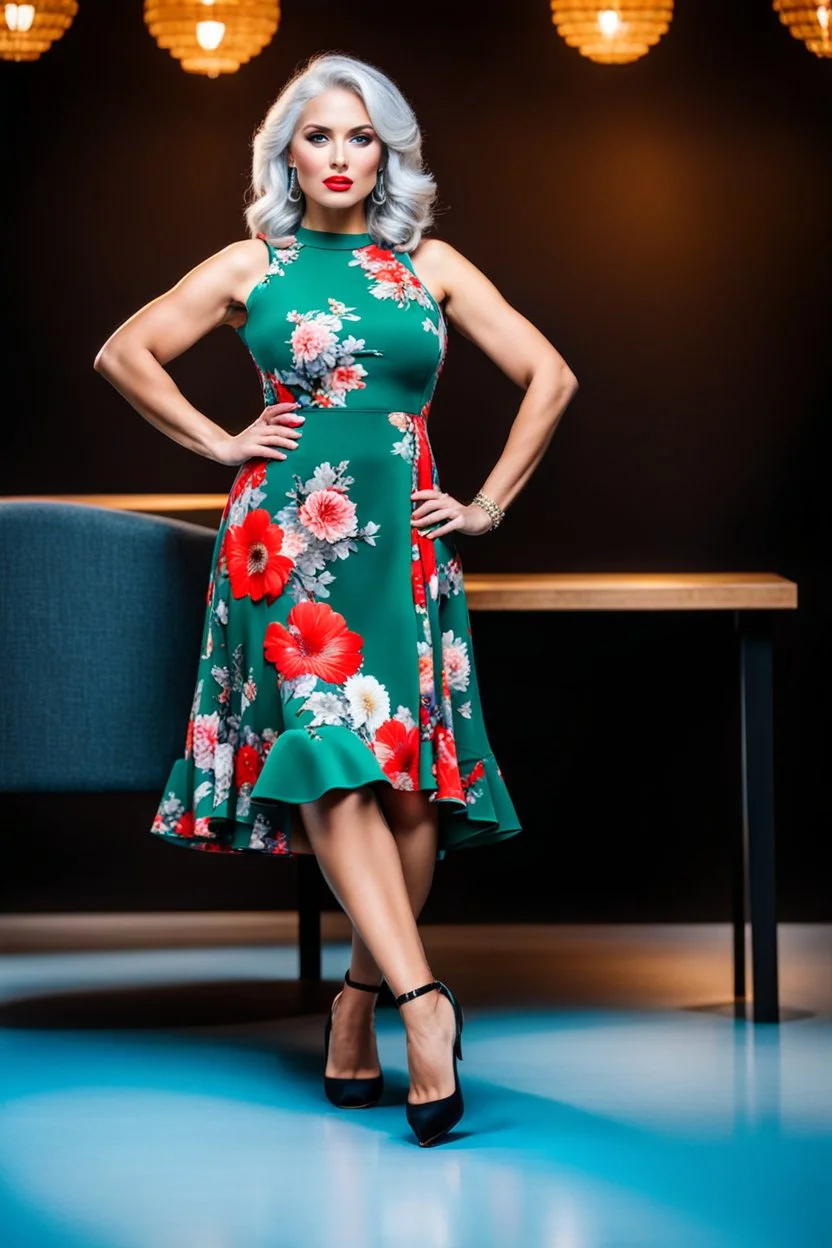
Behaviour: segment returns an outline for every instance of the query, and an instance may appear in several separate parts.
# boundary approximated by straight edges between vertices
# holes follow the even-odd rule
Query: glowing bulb
[[[36,6],[29,4],[18,4],[10,3],[5,5],[5,20],[7,28],[11,31],[22,33],[28,31],[32,25]]]
[[[619,13],[611,9],[603,10],[598,13],[598,26],[602,34],[608,37],[613,37],[617,33],[621,26],[621,21]]]
[[[820,5],[817,10],[817,17],[819,24],[825,32],[829,32],[830,22],[830,8],[826,5]]]
[[[201,48],[207,51],[213,51],[220,45],[224,37],[226,28],[224,23],[216,21],[199,21],[196,27],[196,38]]]

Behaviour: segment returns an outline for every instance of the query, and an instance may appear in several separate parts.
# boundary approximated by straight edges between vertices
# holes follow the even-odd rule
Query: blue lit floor
[[[239,1024],[140,1030],[12,1025],[0,1031],[2,1112],[0,1119],[0,1243],[9,1248],[408,1248],[824,1248],[832,1243],[832,1013],[807,1012],[777,1026],[753,1026],[714,1009],[663,1005],[558,1005],[483,1002],[474,985],[472,1005],[463,996],[465,958],[455,951],[459,972],[452,982],[466,1006],[465,1059],[460,1068],[467,1112],[454,1136],[441,1148],[419,1150],[405,1121],[406,1073],[402,1027],[395,1010],[379,1010],[377,1027],[387,1089],[383,1103],[373,1110],[343,1112],[328,1105],[320,1087],[322,1014]],[[84,953],[0,957],[0,981],[7,1006],[58,991],[111,992],[120,987],[289,979],[295,972],[295,953],[287,947]],[[334,944],[325,948],[324,977],[336,981],[344,971],[346,947]]]

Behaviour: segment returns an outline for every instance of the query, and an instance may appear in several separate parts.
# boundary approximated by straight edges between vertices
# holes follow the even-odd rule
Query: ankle
[[[440,1020],[453,1019],[453,1011],[447,999],[440,992],[436,991],[404,1003],[399,1012],[408,1035],[423,1035],[427,1029],[433,1032]],[[446,1017],[445,1006],[448,1012]]]

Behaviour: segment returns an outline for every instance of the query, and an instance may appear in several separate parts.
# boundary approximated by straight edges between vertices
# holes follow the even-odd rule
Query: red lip
[[[349,187],[353,184],[351,179],[342,177],[332,177],[325,180],[323,184],[334,189],[345,189]]]

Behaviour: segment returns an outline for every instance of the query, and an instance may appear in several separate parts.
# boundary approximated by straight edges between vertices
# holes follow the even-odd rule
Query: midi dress
[[[246,321],[237,330],[258,371],[265,405],[296,400],[305,420],[295,449],[284,448],[286,459],[254,458],[239,466],[225,505],[214,544],[201,648],[182,755],[174,760],[150,831],[173,844],[217,853],[293,854],[292,830],[298,807],[329,791],[379,783],[400,790],[423,790],[438,807],[438,858],[450,850],[488,845],[521,832],[514,805],[490,745],[481,706],[461,561],[452,532],[437,538],[411,523],[414,489],[441,488],[428,433],[429,410],[447,350],[447,326],[441,308],[417,276],[408,253],[379,245],[369,233],[326,232],[298,226],[291,246],[279,249],[259,233],[270,254],[267,272],[246,299]]]

